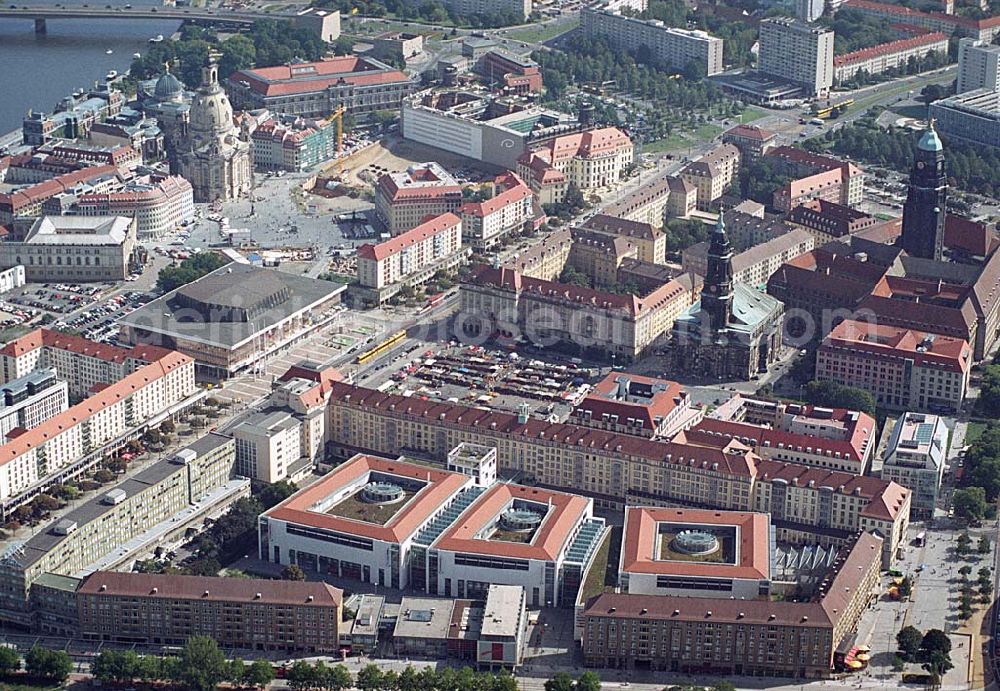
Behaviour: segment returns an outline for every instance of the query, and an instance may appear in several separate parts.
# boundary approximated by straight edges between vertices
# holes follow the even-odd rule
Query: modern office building
[[[911,511],[911,518],[932,518],[936,507],[948,454],[950,431],[940,416],[908,412],[887,422],[887,430],[883,433],[890,435],[885,449],[880,476],[894,481],[910,490],[913,497]]]
[[[301,422],[289,411],[261,411],[244,418],[230,430],[236,444],[236,471],[239,476],[270,484],[282,481],[295,482],[312,471],[312,460],[303,456],[301,446]]]
[[[635,506],[626,508],[621,551],[618,567],[618,585],[621,592],[640,595],[756,600],[770,596],[771,566],[775,544],[773,532],[767,514],[677,508],[652,508]]]
[[[322,582],[131,573],[97,571],[83,579],[76,591],[80,637],[85,640],[148,646],[183,646],[191,636],[207,636],[224,648],[316,654],[338,654],[342,607],[342,591]]]
[[[235,449],[233,440],[218,434],[209,434],[167,459],[151,464],[120,484],[93,497],[47,525],[26,540],[6,540],[0,563],[0,608],[6,620],[25,627],[31,624],[28,602],[31,586],[42,574],[81,577],[95,570],[130,569],[136,560],[151,555],[157,546],[169,548],[185,540],[187,531],[222,512],[236,499],[249,495],[249,480],[233,480]]]
[[[486,595],[482,623],[478,640],[476,661],[479,669],[492,671],[505,669],[514,670],[521,664],[528,635],[527,629],[528,621],[526,606],[526,592],[523,586],[491,584]]]
[[[1000,46],[971,38],[961,38],[959,42],[958,56],[959,70],[956,87],[956,94],[960,95],[966,92],[982,89],[989,91],[1000,91]]]
[[[816,378],[861,388],[871,392],[879,406],[891,410],[928,411],[935,413],[956,413],[960,411],[968,389],[973,356],[969,343],[962,339],[887,325],[849,320],[840,323],[823,341],[817,354]]]
[[[463,220],[453,213],[443,213],[378,244],[365,244],[357,249],[357,267],[358,277],[357,292],[367,303],[380,304],[397,294],[402,287],[419,285],[429,280],[437,271],[451,269],[462,259]]]
[[[265,108],[275,114],[317,118],[327,117],[342,107],[357,117],[378,110],[393,109],[399,107],[403,99],[413,91],[415,83],[403,73],[375,59],[348,55],[315,62],[294,62],[290,64],[243,69],[229,76],[226,87],[235,108],[245,110]]]
[[[656,61],[678,71],[686,71],[692,63],[707,77],[723,71],[723,39],[712,36],[705,31],[671,27],[658,20],[646,20],[620,14],[601,7],[582,7],[580,11],[583,34],[586,39],[603,38],[615,49],[623,50],[635,55],[644,47]]]
[[[397,236],[418,226],[430,217],[436,217],[449,213],[456,213],[463,202],[462,186],[436,161],[411,165],[405,172],[383,174],[375,186],[375,215],[380,224],[392,235]]]
[[[81,216],[44,216],[33,221],[21,235],[16,227],[14,236],[0,244],[0,267],[24,266],[27,280],[37,282],[57,281],[76,282],[124,280],[138,265],[136,238],[137,219],[120,216],[85,217]]]
[[[7,382],[0,387],[0,438],[5,438],[8,433],[15,428],[30,429],[36,427],[46,420],[64,411],[69,407],[68,386],[66,382],[58,379],[56,370],[52,368],[36,370],[24,376]]]
[[[119,321],[121,340],[126,343],[170,346],[194,359],[199,376],[215,379],[226,378],[253,365],[270,354],[295,342],[319,328],[331,317],[345,286],[246,264],[231,263],[168,293],[129,314]]]
[[[254,168],[259,171],[280,170],[295,172],[305,171],[322,162],[334,158],[338,151],[337,125],[331,120],[308,118],[274,116],[258,125],[252,134]]]
[[[935,101],[930,106],[930,115],[935,121],[937,130],[947,137],[961,140],[974,146],[983,146],[1000,147],[1000,91],[995,90],[979,89]]]
[[[810,96],[825,96],[834,83],[834,33],[832,29],[785,17],[772,17],[761,21],[760,28],[758,70],[766,76],[782,80],[800,87]],[[795,59],[788,58],[795,55]]]
[[[811,678],[830,677],[836,651],[843,641],[856,633],[862,615],[879,595],[882,539],[862,531],[839,554],[828,579],[806,601],[694,597],[606,593],[589,600],[581,618],[582,646],[585,666],[629,670],[640,669],[698,675],[736,675]]]

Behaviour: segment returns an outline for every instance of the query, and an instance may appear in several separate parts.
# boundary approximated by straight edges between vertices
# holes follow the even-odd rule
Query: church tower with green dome
[[[943,146],[932,121],[917,145],[914,164],[911,172],[907,197],[903,210],[902,233],[900,239],[900,246],[911,256],[941,261],[943,257],[947,194],[947,179]]]

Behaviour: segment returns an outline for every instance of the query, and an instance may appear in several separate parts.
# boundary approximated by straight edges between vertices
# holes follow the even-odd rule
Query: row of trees
[[[815,405],[834,408],[844,408],[852,410],[859,410],[873,416],[876,414],[876,406],[874,397],[869,391],[854,387],[846,386],[834,381],[826,380],[812,380],[806,384],[804,391],[805,400]]]
[[[24,661],[24,669],[27,675],[34,679],[60,684],[68,678],[73,668],[72,660],[65,651],[50,650],[36,645],[26,655]],[[5,646],[0,648],[0,677],[9,679],[21,669],[22,664],[19,652],[14,648]]]
[[[500,9],[484,13],[464,14],[446,6],[438,0],[426,0],[420,3],[411,2],[407,0],[321,0],[317,6],[339,9],[346,17],[356,12],[365,16],[383,17],[391,15],[401,19],[421,21],[436,24],[445,24],[478,28],[490,28],[515,25],[524,22],[524,16],[510,10]]]
[[[225,265],[226,261],[222,256],[214,252],[202,252],[182,261],[179,265],[166,267],[161,270],[157,278],[157,289],[165,293],[196,280],[209,273]]]
[[[850,157],[856,160],[883,165],[905,173],[909,172],[913,161],[913,152],[920,134],[906,129],[889,128],[885,131],[868,119],[828,131],[814,146],[828,148],[837,154]],[[966,143],[945,138],[946,160],[950,186],[984,195],[995,196],[1000,194],[1000,178],[995,174],[1000,168],[1000,150],[987,147],[979,147]]]
[[[924,667],[934,678],[936,682],[940,681],[941,676],[953,666],[950,658],[951,642],[946,633],[939,629],[931,629],[922,634],[915,626],[906,626],[899,631],[896,638],[900,656],[904,661],[913,662],[922,662]]]

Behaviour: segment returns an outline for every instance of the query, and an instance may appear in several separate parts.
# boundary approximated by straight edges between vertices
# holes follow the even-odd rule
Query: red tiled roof
[[[600,420],[603,414],[617,415],[622,425],[628,417],[642,420],[644,429],[655,431],[660,421],[665,419],[680,405],[685,390],[677,382],[652,378],[624,372],[611,372],[601,382],[597,383],[591,391],[573,410],[572,415],[582,417],[588,411],[594,420]],[[618,379],[626,379],[630,382],[652,387],[663,387],[648,398],[648,403],[635,400],[615,398],[615,393],[619,387]]]
[[[980,256],[985,257],[995,250],[999,244],[996,232],[987,225],[973,221],[967,218],[947,213],[946,217],[944,235],[944,245],[949,248],[962,250],[973,256]]]
[[[943,33],[935,32],[887,42],[834,57],[834,66],[846,65],[867,60],[882,55],[889,55],[941,42],[947,42],[948,38]]]
[[[622,572],[709,578],[731,578],[765,580],[770,579],[770,549],[769,522],[766,514],[758,513],[694,509],[627,507],[622,547],[621,568]],[[736,526],[738,530],[737,564],[695,561],[665,560],[659,555],[661,533],[659,529],[660,523],[670,523],[700,526]]]
[[[776,136],[775,132],[752,125],[737,125],[724,133],[722,138],[731,137],[738,137],[748,139],[754,139],[760,141],[766,141],[772,139]]]
[[[950,15],[938,12],[925,12],[911,9],[903,6],[886,4],[864,0],[847,0],[842,7],[869,10],[883,14],[887,14],[914,19],[932,19],[955,25],[980,30],[1000,26],[1000,15],[983,19],[972,19],[955,15]]]
[[[400,543],[415,534],[440,508],[468,482],[469,478],[459,474],[375,456],[358,454],[330,472],[317,482],[298,492],[265,513],[270,519],[319,528],[391,543]],[[354,483],[365,478],[372,471],[422,481],[427,483],[383,525],[311,510],[314,505]]]
[[[902,352],[918,366],[930,366],[957,372],[967,371],[972,366],[972,351],[967,341],[944,335],[937,335],[882,323],[845,320],[835,327],[822,343],[821,349],[850,348],[852,352],[866,352],[875,356],[888,356]],[[902,305],[911,304],[925,308],[928,306],[904,301],[894,301]]]
[[[539,488],[501,483],[493,486],[462,513],[453,525],[444,532],[434,544],[435,550],[549,561],[556,561],[573,536],[573,530],[587,515],[590,501],[582,497]],[[534,502],[548,507],[546,515],[536,531],[530,543],[519,543],[499,540],[483,539],[476,536],[486,529],[515,500]]]
[[[366,244],[358,248],[357,256],[361,258],[379,261],[397,253],[406,248],[460,225],[462,220],[453,213],[445,213],[421,224],[406,232],[394,238],[378,244]]]
[[[470,202],[462,205],[459,210],[464,215],[483,217],[496,212],[509,205],[517,203],[532,196],[532,191],[516,174],[509,172],[497,177],[495,184],[503,190],[491,199],[480,202]]]
[[[98,165],[85,168],[62,175],[10,193],[0,193],[0,208],[8,207],[15,213],[21,209],[46,200],[58,194],[71,191],[74,186],[80,183],[87,182],[106,175],[112,175],[117,172],[117,168],[110,165]]]
[[[319,91],[340,83],[356,86],[370,86],[410,81],[405,74],[397,70],[386,70],[362,58],[351,55],[316,62],[258,68],[238,71],[230,76],[229,80],[234,83],[247,82],[252,90],[267,97],[280,96]]]

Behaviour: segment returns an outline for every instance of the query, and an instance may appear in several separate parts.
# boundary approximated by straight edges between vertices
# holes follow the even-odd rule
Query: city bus
[[[390,350],[406,338],[406,332],[402,330],[392,335],[377,345],[359,355],[356,360],[356,364],[365,364],[377,358]]]

